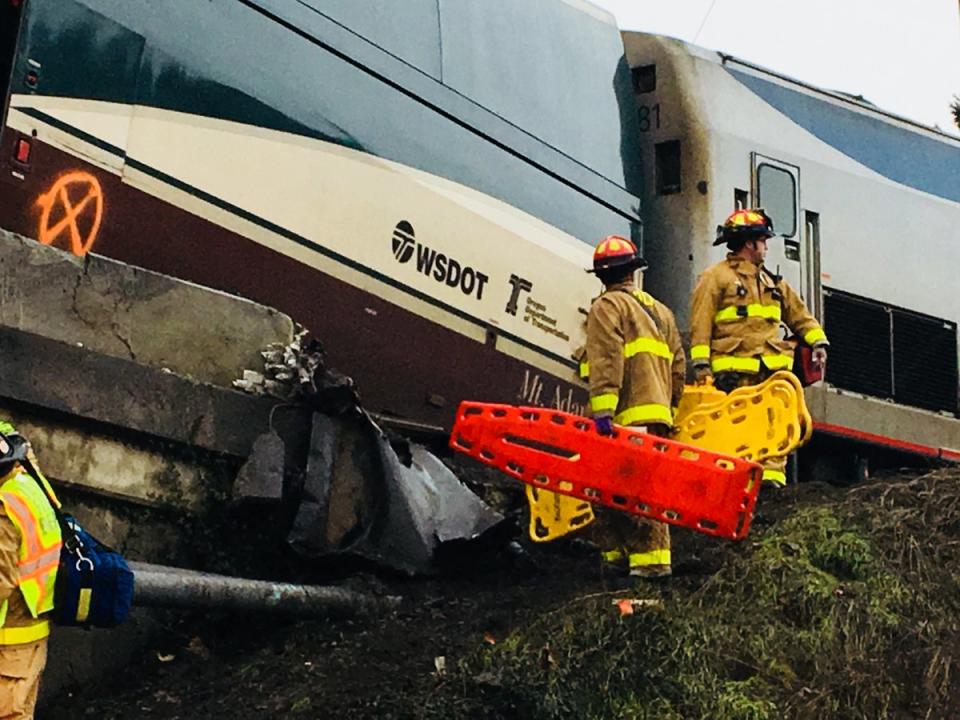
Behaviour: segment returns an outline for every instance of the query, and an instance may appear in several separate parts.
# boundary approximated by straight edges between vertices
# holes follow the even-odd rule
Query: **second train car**
[[[690,294],[700,271],[723,257],[725,248],[711,246],[716,226],[733,208],[763,206],[772,217],[779,238],[771,241],[767,264],[797,288],[824,326],[832,343],[825,383],[806,389],[822,452],[806,454],[823,463],[836,453],[844,460],[876,458],[878,449],[948,460],[960,459],[957,326],[960,321],[960,299],[953,290],[960,256],[960,138],[884,111],[857,96],[814,87],[724,54],[661,36],[628,32],[623,35],[636,98],[641,146],[642,196],[649,261],[648,288],[675,309],[681,326],[687,324]]]

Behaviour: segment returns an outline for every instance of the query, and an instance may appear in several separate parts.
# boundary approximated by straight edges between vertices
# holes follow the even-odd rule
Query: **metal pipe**
[[[339,614],[373,613],[395,607],[400,601],[400,597],[390,596],[380,597],[335,587],[302,585],[239,578],[141,562],[129,562],[135,577],[134,605],[143,606],[189,608],[211,608],[308,616]]]

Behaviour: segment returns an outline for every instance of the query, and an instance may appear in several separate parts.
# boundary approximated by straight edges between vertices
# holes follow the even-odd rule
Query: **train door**
[[[753,192],[756,206],[763,208],[772,219],[777,238],[768,243],[767,268],[779,274],[795,288],[801,289],[805,287],[804,278],[807,272],[801,251],[801,223],[799,215],[800,201],[800,167],[756,153],[752,153]]]
[[[21,19],[23,11],[23,0],[0,0],[0,125],[5,124],[14,64]]]

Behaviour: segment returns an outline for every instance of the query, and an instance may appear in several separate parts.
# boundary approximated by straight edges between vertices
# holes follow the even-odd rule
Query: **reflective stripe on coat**
[[[771,371],[792,367],[794,344],[781,338],[780,325],[784,324],[809,345],[828,344],[824,331],[793,288],[784,280],[777,281],[765,270],[730,252],[726,259],[710,267],[701,274],[693,294],[691,308],[691,360],[698,364],[709,362],[714,373],[729,371],[753,373],[760,372],[761,364]]]
[[[53,608],[54,588],[62,543],[60,527],[55,513],[45,493],[30,476],[23,472],[18,472],[5,481],[0,488],[0,500],[8,517],[19,533],[20,541],[17,566],[18,576],[18,588],[31,615],[35,618]],[[0,607],[0,626],[4,625],[10,600],[5,600]]]
[[[590,403],[593,416],[611,416],[618,425],[658,423],[672,425],[672,410],[682,394],[685,370],[685,357],[675,319],[671,311],[647,293],[638,290],[631,281],[610,287],[593,302],[588,316],[585,371],[589,373]]]

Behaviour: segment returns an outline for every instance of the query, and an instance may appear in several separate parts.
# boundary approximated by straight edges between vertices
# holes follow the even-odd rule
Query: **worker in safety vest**
[[[759,384],[776,371],[792,369],[795,341],[784,339],[781,334],[781,324],[786,325],[793,334],[813,348],[812,362],[823,369],[826,362],[828,341],[823,329],[806,307],[799,295],[787,282],[764,267],[768,240],[775,235],[772,221],[761,208],[734,211],[718,229],[714,246],[725,244],[729,251],[725,259],[704,271],[699,278],[692,297],[690,355],[697,382],[704,383],[713,378],[716,386],[725,392],[744,386]],[[763,479],[769,484],[782,487],[786,482],[785,468],[786,458],[772,458],[764,463]]]
[[[592,270],[604,284],[605,290],[592,304],[587,320],[586,364],[581,363],[581,373],[589,379],[590,406],[597,431],[604,436],[614,434],[614,424],[643,428],[654,435],[666,436],[672,427],[673,411],[682,393],[685,373],[685,357],[674,315],[667,307],[636,287],[634,273],[647,265],[630,240],[610,235],[598,244],[594,253]],[[597,521],[587,528],[608,562],[626,567],[632,576],[659,577],[671,574],[670,533],[665,523],[604,508],[597,508]]]
[[[0,720],[33,719],[41,674],[46,663],[49,622],[43,615],[53,609],[54,589],[62,541],[58,521],[47,495],[12,456],[21,444],[27,448],[26,442],[9,423],[0,421],[0,571]],[[48,484],[47,490],[55,501],[55,496]]]

